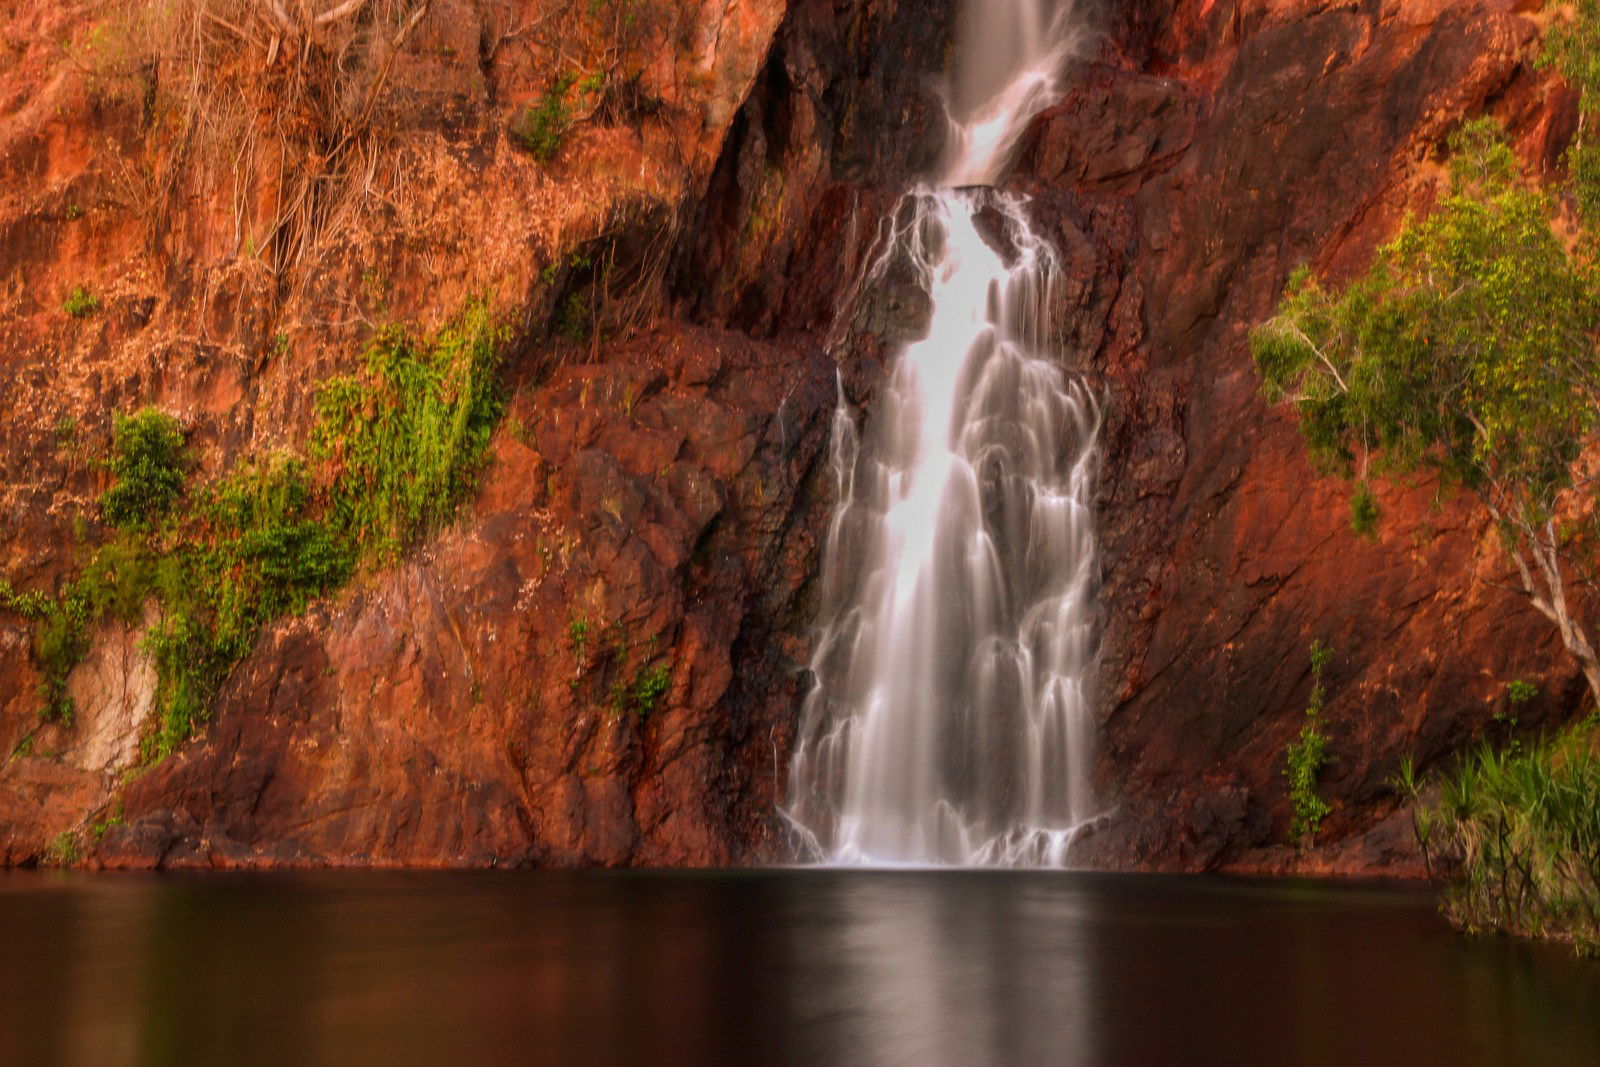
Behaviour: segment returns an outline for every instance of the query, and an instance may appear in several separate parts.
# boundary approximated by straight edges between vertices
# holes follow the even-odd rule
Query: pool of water
[[[1600,1064],[1600,966],[1546,946],[1458,937],[1436,916],[1427,890],[1402,887],[1054,873],[778,870],[726,872],[322,873],[170,876],[16,872],[0,876],[0,1063],[237,1063],[1048,1064]]]

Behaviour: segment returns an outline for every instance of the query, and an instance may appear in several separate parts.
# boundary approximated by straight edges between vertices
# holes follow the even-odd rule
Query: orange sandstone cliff
[[[98,510],[112,415],[150,404],[181,418],[203,482],[253,453],[305,446],[317,382],[357,365],[372,333],[389,322],[437,326],[478,293],[511,329],[501,375],[508,400],[475,494],[443,531],[265,631],[224,683],[201,730],[159,763],[140,758],[156,680],[135,623],[103,625],[68,680],[74,722],[39,723],[39,665],[29,619],[0,614],[0,861],[63,859],[104,866],[725,864],[783,856],[780,804],[808,655],[811,581],[832,492],[825,460],[837,389],[868,408],[886,352],[919,327],[920,297],[907,278],[851,293],[882,219],[937,153],[952,4],[938,0],[746,0],[637,4],[637,21],[595,18],[610,7],[539,0],[370,4],[398,16],[323,73],[347,92],[331,104],[290,76],[318,40],[195,19],[154,43],[111,3],[23,0],[0,18],[0,568],[15,590],[54,593],[109,534]],[[1576,118],[1571,94],[1531,65],[1542,18],[1536,4],[1497,0],[1096,0],[1094,47],[1069,70],[1066,96],[1032,125],[1009,183],[1030,195],[1068,264],[1055,307],[1069,360],[1101,383],[1109,413],[1100,521],[1106,550],[1099,790],[1115,813],[1086,846],[1085,860],[1116,867],[1409,872],[1416,864],[1385,781],[1407,751],[1428,765],[1491,728],[1508,678],[1542,684],[1527,723],[1568,715],[1582,691],[1541,620],[1496,584],[1505,570],[1485,529],[1420,486],[1383,500],[1393,520],[1374,544],[1350,534],[1341,488],[1309,470],[1290,417],[1260,401],[1244,340],[1300,262],[1346,277],[1437,187],[1436,151],[1463,116],[1489,111],[1506,121],[1530,170],[1554,170]],[[1331,642],[1329,823],[1307,856],[1286,852],[1282,752],[1301,726],[1312,638]],[[613,88],[579,92],[570,131],[548,152],[531,126],[558,75],[606,69]],[[649,660],[666,666],[658,707],[620,715],[612,697]],[[575,338],[561,320],[575,293],[611,308],[616,327]],[[101,304],[81,318],[61,306],[80,286]],[[203,85],[191,60],[201,36],[211,50]]]

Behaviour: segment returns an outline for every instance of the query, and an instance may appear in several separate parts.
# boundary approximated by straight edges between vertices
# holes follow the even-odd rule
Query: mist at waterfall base
[[[837,502],[823,553],[821,621],[811,667],[815,682],[801,713],[784,813],[802,859],[834,863],[1062,866],[1075,836],[1099,814],[1090,787],[1098,561],[1093,518],[1100,408],[1090,388],[1066,370],[1047,328],[1057,265],[1051,245],[1032,226],[1022,198],[992,190],[1025,123],[1056,98],[1056,72],[1079,36],[1073,3],[1003,0],[967,4],[948,105],[951,116],[946,161],[937,180],[912,192],[888,225],[862,293],[898,263],[909,266],[930,298],[926,334],[895,357],[863,429],[860,414],[843,399],[835,420],[832,459]]]
[[[1265,1064],[1594,1064],[1600,1054],[1600,989],[1590,964],[1563,947],[1459,937],[1438,917],[1427,889],[1054,872],[810,870],[721,872],[312,872],[299,874],[122,876],[23,871],[0,875],[0,1064],[629,1064],[1072,1065]]]

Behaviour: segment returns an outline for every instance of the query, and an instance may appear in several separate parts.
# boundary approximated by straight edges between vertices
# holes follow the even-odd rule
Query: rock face
[[[1437,187],[1432,159],[1461,119],[1488,111],[1506,122],[1531,169],[1553,169],[1574,116],[1567,93],[1532,69],[1538,34],[1518,3],[1402,3],[1150,3],[1139,5],[1065,100],[1038,121],[1018,179],[1063,219],[1064,244],[1092,248],[1083,265],[1121,278],[1105,338],[1086,352],[1106,380],[1112,413],[1102,509],[1107,581],[1101,788],[1118,812],[1092,851],[1103,863],[1139,867],[1407,871],[1417,867],[1385,783],[1407,752],[1426,767],[1486,729],[1511,679],[1537,680],[1544,696],[1528,718],[1565,715],[1583,694],[1545,622],[1502,587],[1511,576],[1486,531],[1459,506],[1434,507],[1430,486],[1388,491],[1381,539],[1372,544],[1351,534],[1341,486],[1310,471],[1290,415],[1263,406],[1247,351],[1247,330],[1269,315],[1288,272],[1304,262],[1337,281],[1361,269],[1409,208],[1425,205]],[[1318,848],[1299,859],[1282,850],[1289,815],[1280,772],[1310,690],[1308,646],[1316,638],[1334,646],[1326,720],[1331,761],[1321,783],[1334,808]],[[1099,323],[1105,297],[1081,299],[1070,313]]]
[[[924,304],[908,278],[857,290],[880,223],[936,152],[943,116],[931,85],[948,56],[951,4],[862,0],[680,5],[676,51],[645,74],[665,115],[631,127],[591,122],[549,167],[514,149],[505,129],[546,88],[544,57],[519,43],[550,4],[440,5],[402,62],[397,150],[409,177],[298,286],[271,279],[233,242],[234,216],[197,193],[159,235],[124,194],[115,158],[152,150],[139,105],[73,73],[50,48],[78,14],[27,2],[0,27],[0,275],[3,279],[3,575],[21,589],[58,589],[104,532],[94,511],[108,414],[148,400],[183,415],[210,477],[247,450],[303,440],[313,382],[351,364],[380,316],[436,322],[469,292],[487,287],[520,328],[506,374],[511,400],[478,494],[454,524],[397,564],[270,628],[226,682],[205,730],[160,765],[129,771],[153,684],[133,629],[107,628],[71,680],[80,722],[38,730],[27,623],[0,617],[0,819],[0,861],[39,862],[67,834],[89,863],[107,866],[721,864],[772,857],[808,649],[809,584],[833,492],[822,472],[837,386],[868,409],[885,354],[920,323]],[[1462,117],[1490,110],[1508,124],[1530,169],[1553,170],[1576,118],[1570,94],[1532,68],[1538,25],[1512,0],[1108,0],[1091,6],[1101,32],[1070,73],[1068,94],[1032,125],[1009,183],[1028,194],[1066,264],[1056,308],[1068,359],[1102,384],[1109,415],[1101,518],[1106,574],[1099,792],[1115,810],[1085,858],[1114,867],[1408,872],[1415,863],[1384,781],[1407,751],[1427,766],[1488,729],[1508,679],[1541,683],[1525,724],[1568,714],[1582,693],[1541,621],[1498,585],[1505,569],[1481,525],[1422,486],[1388,492],[1383,537],[1370,543],[1350,534],[1341,487],[1308,469],[1290,416],[1261,403],[1244,341],[1298,263],[1346,278],[1437,185],[1433,155]],[[571,345],[546,327],[574,279],[569,251],[619,231],[646,250],[669,244],[662,297],[626,338]],[[1290,855],[1281,765],[1309,692],[1308,645],[1331,642],[1326,793],[1335,808],[1316,850]],[[80,282],[105,294],[105,313],[80,323],[55,307]]]
[[[488,290],[518,334],[507,359],[508,404],[479,493],[455,524],[404,559],[265,632],[217,696],[207,728],[155,767],[128,765],[150,705],[150,666],[133,631],[108,627],[72,678],[78,723],[38,726],[27,622],[6,616],[0,678],[8,759],[0,776],[0,859],[19,864],[48,857],[114,867],[309,864],[706,864],[735,862],[770,850],[807,651],[804,596],[829,501],[818,467],[826,448],[838,375],[868,383],[880,345],[832,358],[823,351],[838,279],[814,269],[807,302],[765,315],[748,295],[783,278],[769,266],[778,234],[794,260],[840,269],[839,248],[812,251],[803,238],[853,173],[868,197],[903,183],[927,128],[884,134],[888,108],[935,114],[925,78],[942,51],[943,20],[912,4],[860,3],[651,4],[673,58],[643,68],[644,120],[581,122],[553,162],[518,152],[512,136],[549,84],[536,28],[578,5],[535,2],[436,9],[402,59],[392,115],[406,125],[385,147],[410,170],[367,216],[368,231],[331,240],[301,285],[275,292],[214,233],[237,218],[177,215],[208,257],[176,238],[147,247],[128,205],[88,198],[116,161],[89,148],[52,156],[60,137],[120,136],[129,152],[161,150],[99,81],[63,71],[44,94],[58,118],[3,128],[34,170],[5,209],[21,255],[12,272],[41,282],[7,311],[26,335],[2,351],[18,369],[7,441],[7,577],[19,590],[56,590],[103,537],[94,502],[106,478],[88,459],[104,449],[109,412],[150,401],[183,417],[207,478],[252,449],[304,440],[314,382],[356,361],[372,325],[387,319],[436,323],[470,292]],[[602,253],[635,283],[616,302],[635,326],[626,340],[564,341],[553,327],[568,296],[609,286],[592,264]],[[53,61],[44,39],[67,24],[41,4],[13,21],[18,92],[34,92]],[[75,322],[51,304],[80,278],[105,295],[107,314]],[[718,220],[719,193],[762,195],[766,232]],[[931,60],[863,73],[862,60],[880,46]],[[877,218],[864,203],[853,257],[865,256]]]
[[[800,681],[770,635],[795,626],[794,599],[808,571],[804,532],[816,523],[797,491],[825,445],[833,369],[814,344],[759,346],[733,335],[684,328],[639,336],[598,363],[571,367],[519,394],[471,516],[395,570],[378,575],[352,595],[274,629],[231,678],[205,737],[125,787],[125,824],[105,833],[96,859],[107,865],[309,863],[440,865],[549,864],[719,864],[740,857],[773,805],[775,730]],[[664,690],[655,706],[641,706],[633,687],[654,668],[665,671]]]

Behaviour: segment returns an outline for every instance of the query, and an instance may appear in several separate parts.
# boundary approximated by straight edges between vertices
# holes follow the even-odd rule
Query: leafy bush
[[[1394,784],[1413,805],[1413,825],[1431,875],[1439,885],[1445,914],[1467,930],[1570,940],[1585,953],[1600,950],[1600,726],[1593,719],[1525,750],[1515,745],[1500,752],[1486,745],[1464,756],[1443,778],[1437,802],[1427,802],[1411,761],[1404,762]]]
[[[644,672],[636,679],[634,690],[635,705],[641,717],[652,714],[660,705],[670,686],[670,676],[666,664],[658,664]]]
[[[151,407],[129,416],[115,416],[113,433],[113,453],[109,467],[116,481],[100,500],[102,512],[108,522],[120,527],[150,522],[166,514],[182,492],[184,480],[184,435],[176,419]]]
[[[557,78],[540,98],[536,105],[524,109],[513,123],[512,132],[515,139],[542,163],[550,163],[558,153],[573,125],[573,114],[568,102],[568,95],[577,80],[575,75],[566,74]]]
[[[75,834],[69,830],[60,833],[53,838],[46,847],[44,859],[48,865],[65,867],[74,864],[78,857],[78,845]]]
[[[1326,738],[1321,729],[1321,716],[1326,696],[1322,673],[1332,656],[1332,649],[1319,640],[1312,643],[1310,656],[1313,684],[1305,715],[1306,719],[1297,742],[1287,748],[1284,776],[1288,786],[1292,814],[1289,832],[1292,841],[1301,848],[1313,842],[1322,820],[1331,810],[1317,791],[1317,777],[1326,763]]]
[[[100,309],[101,301],[85,287],[81,285],[75,288],[65,299],[62,304],[62,308],[66,313],[74,318],[86,318]]]
[[[1547,507],[1551,494],[1568,484],[1581,433],[1594,426],[1597,416],[1581,383],[1594,358],[1589,340],[1600,323],[1594,273],[1571,258],[1551,227],[1552,204],[1547,193],[1518,182],[1515,157],[1491,120],[1468,124],[1451,139],[1452,193],[1426,218],[1412,220],[1380,254],[1370,271],[1340,294],[1329,293],[1304,269],[1292,276],[1279,314],[1252,334],[1253,353],[1269,398],[1294,402],[1312,455],[1335,472],[1406,471],[1427,464],[1460,486],[1500,488],[1517,503]]]
[[[1578,0],[1566,17],[1555,20],[1549,30],[1538,62],[1541,67],[1554,67],[1579,93],[1581,111],[1591,116],[1600,106],[1600,0]],[[1590,227],[1600,221],[1600,145],[1593,142],[1592,121],[1580,123],[1576,137],[1565,156],[1572,180],[1572,191],[1579,218]]]
[[[151,409],[116,419],[111,467],[117,481],[102,498],[102,510],[120,531],[56,597],[19,593],[0,582],[0,606],[35,621],[34,654],[44,674],[45,716],[71,722],[66,677],[87,651],[94,626],[108,617],[135,622],[148,602],[160,610],[143,643],[158,673],[154,728],[142,741],[145,758],[159,758],[173,751],[209,713],[210,702],[234,665],[250,652],[263,626],[343,584],[364,558],[382,562],[446,519],[472,485],[501,406],[494,375],[501,332],[494,327],[486,305],[474,302],[454,323],[421,341],[395,329],[380,335],[367,354],[367,374],[330,380],[319,393],[312,452],[324,467],[316,473],[297,457],[279,454],[245,460],[222,478],[183,497],[183,438],[175,420]]]
[[[619,713],[630,711],[642,720],[652,714],[658,709],[670,686],[670,675],[666,664],[658,663],[639,670],[628,685],[621,687],[615,695],[614,703]]]
[[[568,632],[570,641],[576,658],[581,662],[587,660],[589,642],[591,637],[592,627],[590,623],[581,618],[573,618],[569,623]]]
[[[277,617],[301,612],[313,598],[340,586],[357,563],[354,546],[313,515],[312,491],[304,465],[290,456],[275,456],[245,464],[203,492],[175,536],[163,569],[152,570],[147,589],[161,601],[162,615],[144,642],[157,667],[158,730],[147,740],[147,755],[162,756],[173,750],[207,714],[210,698],[234,664],[248,654],[262,628]]]
[[[328,500],[329,519],[342,534],[381,560],[391,560],[412,538],[444,522],[472,486],[503,406],[497,382],[497,346],[503,339],[485,303],[475,302],[456,320],[422,343],[396,327],[383,332],[367,351],[365,375],[333,378],[317,392],[318,421],[312,435],[311,454],[329,463],[336,476]]]
[[[0,609],[15,613],[35,623],[34,647],[43,677],[40,686],[40,695],[43,705],[41,716],[47,720],[71,724],[74,708],[66,691],[66,675],[87,650],[87,610],[80,598],[69,595],[58,601],[40,593],[20,594],[6,581],[0,580]]]
[[[555,326],[556,332],[565,339],[579,345],[590,338],[594,314],[592,303],[593,297],[589,292],[575,291],[568,294],[560,309]]]

